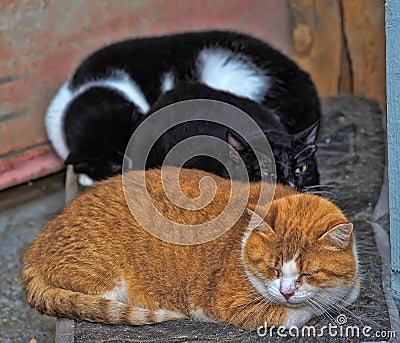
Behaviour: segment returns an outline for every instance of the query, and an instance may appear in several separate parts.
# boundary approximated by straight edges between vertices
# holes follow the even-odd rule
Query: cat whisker
[[[282,162],[282,161],[277,160],[274,162],[288,168],[291,167],[287,164]]]
[[[327,291],[330,293],[328,297],[324,297],[322,298],[319,294],[318,299],[318,300],[325,304],[329,307],[335,310],[335,311],[338,315],[343,313],[344,312],[348,315],[349,315],[356,320],[360,322],[361,325],[365,325],[364,324],[355,314],[345,307],[339,303],[339,301],[343,301],[343,297],[337,297],[332,294],[338,295],[336,294],[338,293]],[[336,300],[337,302],[333,301]]]
[[[324,307],[314,300],[310,298],[310,299],[307,300],[307,303],[317,312],[315,313],[327,319],[332,322],[333,321],[333,317],[330,314]]]
[[[320,303],[325,309],[327,314],[329,313],[329,319],[330,317],[332,321],[334,324],[335,320],[333,316],[331,314],[340,315],[341,313],[337,307],[337,304],[333,302],[329,302],[325,301],[327,299],[320,299],[322,298],[318,299]]]
[[[307,189],[322,188],[329,188],[333,189],[337,187],[336,186],[324,184],[320,184],[318,185],[304,186],[303,189]]]
[[[330,196],[334,198],[336,201],[337,199],[337,197],[335,193],[328,191],[324,191],[312,190],[310,191],[306,191],[307,194],[310,194],[324,196]]]
[[[262,300],[263,296],[262,295],[258,295],[258,297],[251,300],[245,303],[236,305],[235,304],[234,308],[243,307],[241,306],[246,306],[259,301]]]
[[[254,306],[256,310],[251,313],[252,318],[260,312],[264,307],[269,305],[271,303],[265,299],[262,295],[258,294],[259,295],[255,298],[245,303],[236,305],[237,311],[235,311],[231,317],[227,322],[224,328],[224,330],[230,324],[242,313],[250,306]],[[249,317],[244,316],[241,320],[238,321],[240,325],[242,325],[247,321],[249,320]]]
[[[246,323],[250,323],[253,322],[254,318],[256,318],[261,311],[265,308],[265,303],[262,302],[262,301],[257,304],[258,305],[257,309],[250,314],[250,316],[246,316],[243,318],[242,325]]]
[[[321,315],[322,315],[328,319],[333,323],[335,323],[335,321],[333,317],[329,312],[329,308],[327,309],[322,302],[320,303],[316,300],[318,299],[311,299],[310,297],[309,302],[313,304],[314,304],[315,307],[321,311]]]
[[[294,159],[295,161],[298,157],[299,156],[305,152],[306,151],[310,149],[314,149],[316,147],[312,146],[307,146],[304,148],[294,156]]]

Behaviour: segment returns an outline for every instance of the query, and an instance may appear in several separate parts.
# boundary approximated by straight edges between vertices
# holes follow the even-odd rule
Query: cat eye
[[[262,172],[262,175],[265,177],[274,178],[276,177],[275,173],[271,172]]]
[[[315,274],[319,272],[319,270],[315,270],[307,273],[304,272],[299,275],[304,276],[305,276],[305,277],[314,275]]]
[[[300,166],[295,169],[295,173],[297,174],[301,174],[305,172],[305,170],[306,172],[308,168],[306,164],[305,164],[301,166]]]
[[[268,267],[271,269],[276,273],[276,277],[279,278],[281,275],[281,271],[278,269],[274,267]]]

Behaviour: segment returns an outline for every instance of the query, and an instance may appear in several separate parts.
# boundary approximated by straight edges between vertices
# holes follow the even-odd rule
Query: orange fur
[[[292,285],[292,268],[299,269],[297,292],[301,296],[302,289],[330,296],[328,291],[332,289],[343,298],[341,304],[347,305],[356,299],[357,265],[352,227],[339,209],[327,200],[313,195],[300,194],[288,187],[277,185],[275,199],[263,221],[251,210],[262,211],[262,206],[256,209],[255,204],[259,194],[260,184],[251,184],[248,208],[231,229],[217,238],[206,243],[191,245],[180,245],[165,242],[153,236],[141,227],[129,211],[121,184],[121,177],[117,176],[95,186],[74,200],[61,215],[48,223],[25,254],[22,280],[29,304],[44,314],[66,316],[86,321],[138,325],[185,318],[208,319],[254,329],[266,322],[270,325],[302,325],[315,314],[307,302],[286,301],[273,287],[278,284],[283,290]],[[134,191],[140,176],[145,172],[148,190],[156,207],[163,215],[189,226],[213,219],[224,209],[230,198],[230,181],[202,171],[181,169],[179,184],[187,197],[194,198],[200,195],[198,183],[203,176],[212,176],[217,186],[216,195],[211,203],[199,210],[186,210],[176,206],[166,199],[160,181],[160,170],[135,171],[123,176],[138,205],[144,196]],[[141,208],[151,221],[151,209]],[[176,168],[167,168],[162,171],[167,176]],[[264,289],[268,284],[273,291]],[[248,183],[238,185],[247,188]]]

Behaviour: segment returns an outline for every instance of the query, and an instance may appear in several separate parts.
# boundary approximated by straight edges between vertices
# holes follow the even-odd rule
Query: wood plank
[[[400,175],[399,171],[400,161],[400,136],[399,132],[400,124],[400,100],[399,96],[400,92],[400,55],[399,51],[400,41],[400,2],[397,0],[386,0],[386,61],[387,71],[386,75],[387,79],[387,127],[388,149],[388,167],[389,189],[390,227],[391,249],[391,263],[392,275],[391,286],[394,291],[398,299],[400,299],[400,191]]]
[[[57,157],[52,149],[49,145],[44,145],[44,146],[33,148],[5,159],[0,159],[0,190],[6,189],[12,185],[20,184],[32,180],[36,179],[42,176],[50,174],[60,170],[63,168],[63,162]]]
[[[376,99],[382,104],[384,109],[386,105],[385,55],[385,30],[384,26],[385,14],[385,0],[342,0],[344,34],[346,39],[349,51],[353,78],[353,90],[354,94]]]
[[[309,72],[316,85],[320,95],[324,96],[337,95],[340,75],[341,71],[342,45],[342,39],[340,13],[340,8],[338,0],[289,0],[291,29],[293,45],[292,58],[305,70]]]

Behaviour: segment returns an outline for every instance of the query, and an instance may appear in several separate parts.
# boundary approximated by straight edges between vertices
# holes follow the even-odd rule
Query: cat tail
[[[151,310],[126,304],[121,302],[105,298],[100,295],[90,295],[53,286],[45,282],[38,274],[33,266],[25,266],[22,275],[22,280],[26,294],[28,304],[32,307],[37,309],[40,313],[55,316],[68,317],[79,320],[101,323],[137,325],[153,324],[165,321],[183,319],[187,318],[183,314],[163,309]]]

